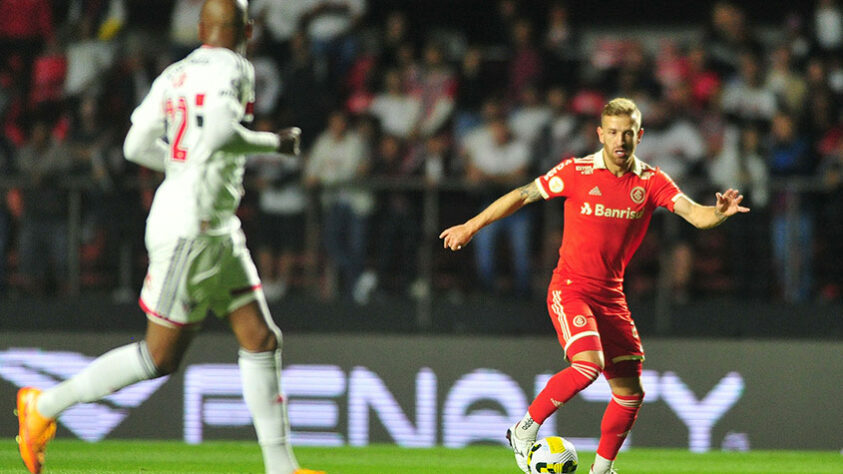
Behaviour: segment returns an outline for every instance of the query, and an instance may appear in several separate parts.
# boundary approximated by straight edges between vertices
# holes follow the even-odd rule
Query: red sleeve
[[[574,158],[569,158],[562,161],[542,176],[538,177],[535,181],[541,193],[545,200],[557,197],[566,197],[570,195],[574,168]]]
[[[652,180],[652,187],[651,191],[652,201],[658,206],[667,208],[670,212],[674,212],[675,201],[684,194],[671,178],[659,168],[656,168]]]

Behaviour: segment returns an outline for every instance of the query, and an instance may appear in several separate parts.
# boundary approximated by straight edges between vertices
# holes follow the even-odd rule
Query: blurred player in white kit
[[[175,372],[208,311],[227,319],[240,347],[238,358],[245,402],[250,410],[268,474],[301,474],[318,472],[299,468],[291,448],[285,402],[280,387],[281,333],[269,313],[257,274],[235,212],[241,199],[245,154],[273,152],[298,154],[300,129],[291,127],[278,133],[249,131],[239,123],[250,120],[254,97],[254,69],[243,55],[251,30],[245,0],[205,0],[199,21],[199,38],[203,44],[184,59],[170,66],[155,80],[146,98],[131,115],[132,126],[123,145],[126,159],[165,174],[165,179],[157,190],[147,222],[145,239],[150,261],[139,302],[148,319],[145,340],[108,351],[75,376],[43,392],[30,386],[18,391],[17,408],[20,425],[18,443],[22,459],[31,473],[41,473],[46,446],[56,432],[55,418],[72,404],[95,401],[128,385]]]

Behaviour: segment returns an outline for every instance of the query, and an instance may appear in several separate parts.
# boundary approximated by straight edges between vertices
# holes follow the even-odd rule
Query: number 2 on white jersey
[[[168,99],[165,105],[165,112],[169,123],[173,124],[177,127],[170,148],[170,156],[172,160],[182,162],[187,160],[187,150],[183,148],[181,142],[187,129],[188,119],[187,103],[185,97],[179,97],[176,101]]]

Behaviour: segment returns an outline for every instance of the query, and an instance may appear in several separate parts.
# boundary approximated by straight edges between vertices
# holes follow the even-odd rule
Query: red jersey
[[[631,171],[620,177],[615,176],[606,168],[601,151],[585,157],[565,159],[545,174],[535,180],[544,198],[565,197],[564,210],[564,230],[556,272],[568,275],[600,280],[613,286],[622,284],[625,268],[642,241],[655,209],[662,206],[673,212],[675,202],[683,194],[667,174],[635,158]]]

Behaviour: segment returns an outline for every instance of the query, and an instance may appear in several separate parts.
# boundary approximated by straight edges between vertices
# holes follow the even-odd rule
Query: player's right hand
[[[292,127],[279,130],[278,135],[280,139],[278,150],[279,153],[286,154],[290,154],[298,156],[300,153],[300,145],[301,129],[298,127]]]
[[[468,244],[473,235],[466,224],[460,224],[462,225],[453,226],[445,230],[440,234],[439,238],[443,240],[443,248],[449,248],[453,251],[461,250],[463,246]]]

